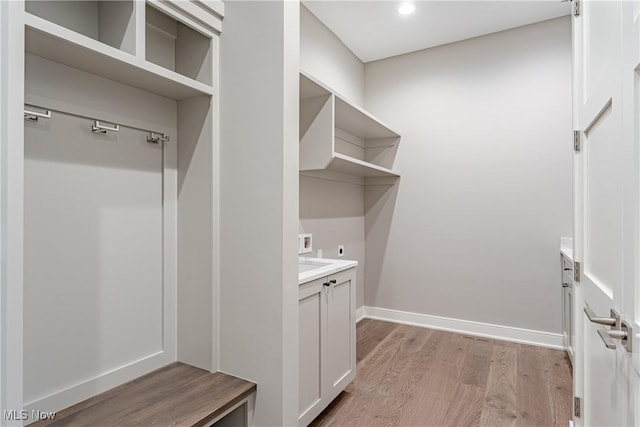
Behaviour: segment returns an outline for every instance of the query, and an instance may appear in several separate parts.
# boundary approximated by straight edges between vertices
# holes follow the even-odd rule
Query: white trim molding
[[[560,334],[512,327],[444,317],[366,306],[358,308],[356,315],[358,322],[362,318],[367,318],[409,325],[429,328],[494,339],[564,350],[563,338]]]
[[[24,104],[24,1],[0,1],[0,85],[2,86],[0,100],[0,360],[0,425],[5,426],[23,426],[23,420],[19,419],[23,408],[23,263],[23,231],[24,219],[23,202],[24,150],[24,122],[23,118]],[[10,418],[3,411],[16,411],[19,416]]]

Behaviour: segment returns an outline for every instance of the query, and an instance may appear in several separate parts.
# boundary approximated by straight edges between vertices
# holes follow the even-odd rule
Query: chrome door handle
[[[608,349],[616,349],[616,345],[611,338],[611,337],[608,332],[617,332],[615,331],[608,331],[604,328],[600,327],[597,330],[598,333],[605,345]]]
[[[584,307],[584,311],[588,318],[591,322],[608,326],[614,327],[615,329],[619,329],[620,321],[620,314],[615,310],[611,308],[611,317],[600,317],[596,316],[595,312],[588,306]]]
[[[632,330],[629,324],[625,321],[623,321],[620,330],[607,330],[604,328],[598,328],[598,333],[601,338],[605,344],[607,348],[611,349],[615,349],[616,345],[612,339],[620,339],[623,346],[628,352],[632,352],[631,343],[629,338],[632,333]]]
[[[609,310],[611,317],[597,317],[592,309],[588,306],[585,306],[584,311],[590,321],[594,323],[610,326],[612,329],[608,330],[604,328],[598,328],[597,332],[607,348],[615,350],[616,346],[612,339],[620,339],[623,346],[628,352],[632,352],[632,342],[629,338],[633,336],[632,328],[629,323],[621,319],[621,314],[614,309]]]

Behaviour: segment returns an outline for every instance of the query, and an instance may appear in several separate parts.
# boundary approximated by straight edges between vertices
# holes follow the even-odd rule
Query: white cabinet
[[[356,286],[355,267],[335,274],[300,285],[299,290],[299,425],[308,425],[355,377],[356,372],[355,335],[355,292]]]
[[[400,139],[400,135],[369,113],[348,101],[307,74],[300,73],[300,172],[306,175],[324,177],[362,184],[392,183],[400,174],[392,168]]]
[[[561,259],[562,273],[562,280],[563,318],[563,343],[572,362],[573,360],[573,322],[573,266],[571,261],[566,256],[562,255]]]

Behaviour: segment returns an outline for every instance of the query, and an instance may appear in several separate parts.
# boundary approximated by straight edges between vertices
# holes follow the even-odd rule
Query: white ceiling
[[[571,2],[562,3],[558,0],[511,0],[495,1],[477,0],[473,1],[441,0],[428,0],[414,1],[417,10],[411,15],[400,15],[397,10],[402,1],[374,0],[303,0],[303,4],[330,29],[365,63],[384,58],[475,37],[570,14]]]

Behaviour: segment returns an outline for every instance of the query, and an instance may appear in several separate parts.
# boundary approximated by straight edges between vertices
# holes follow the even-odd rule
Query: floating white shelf
[[[116,81],[176,100],[188,98],[200,95],[211,95],[215,92],[213,87],[192,79],[121,50],[29,13],[25,13],[25,44],[26,52]]]
[[[338,153],[334,153],[334,158],[326,169],[345,174],[366,177],[399,177],[399,174],[389,169]]]
[[[381,121],[363,109],[350,103],[336,94],[335,97],[335,103],[336,127],[365,140],[388,138],[400,138],[399,134],[386,125]]]
[[[392,183],[401,174],[393,169],[393,163],[400,138],[399,134],[360,107],[353,104],[304,72],[300,72],[300,170],[302,174],[355,183],[368,184]]]

